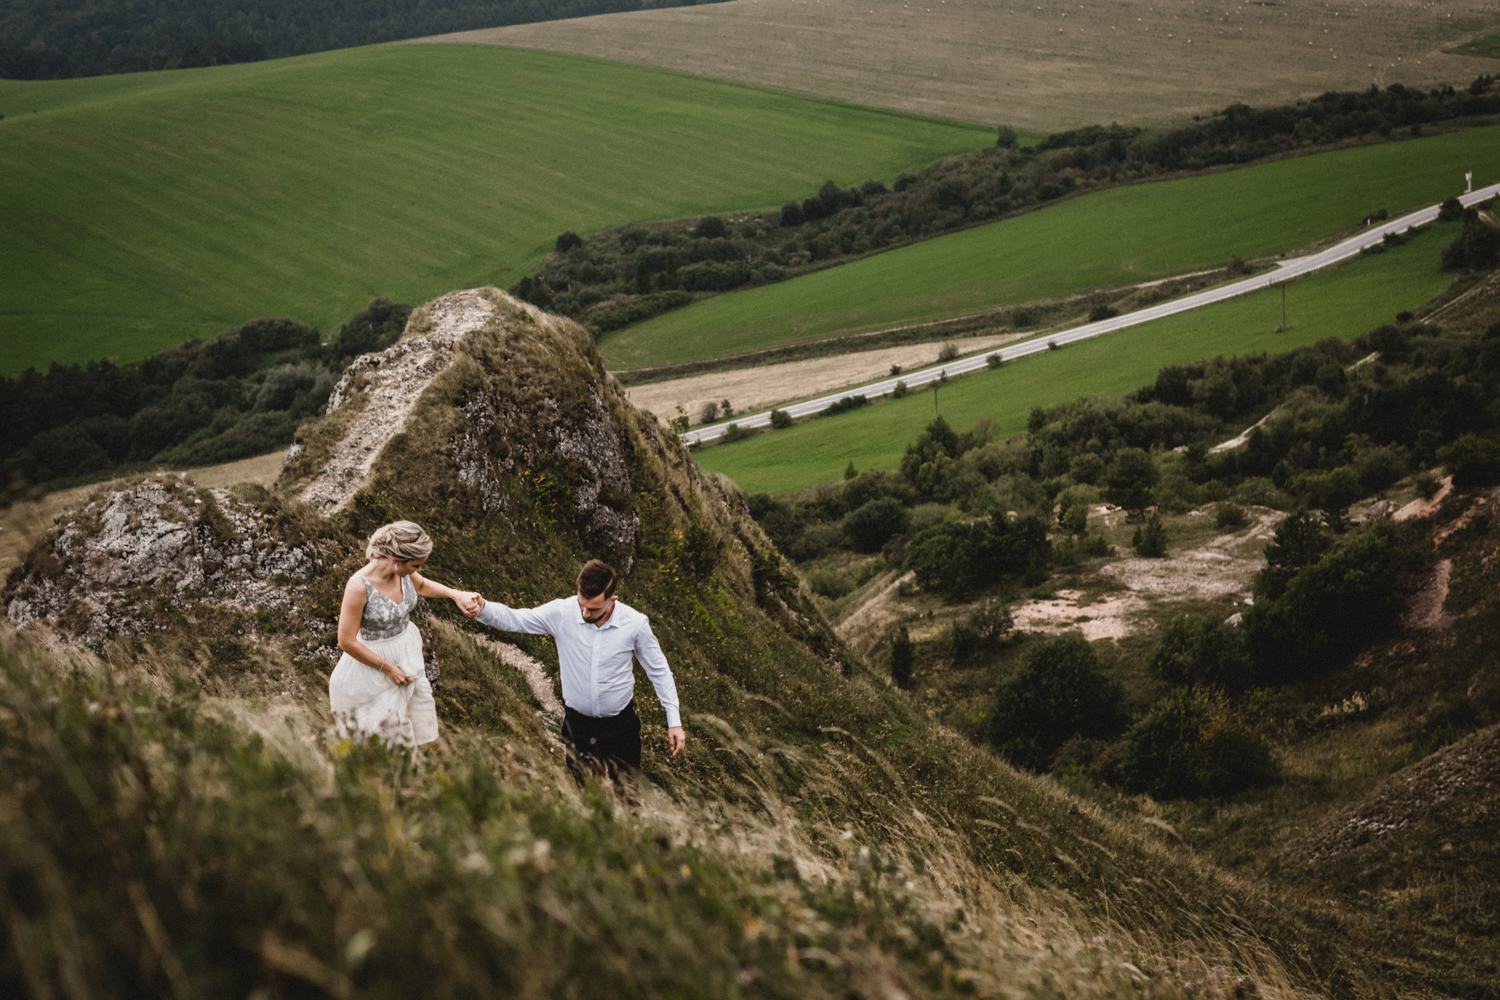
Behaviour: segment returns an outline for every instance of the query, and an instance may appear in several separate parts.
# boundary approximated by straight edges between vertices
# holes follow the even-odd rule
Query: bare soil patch
[[[835,391],[840,388],[889,377],[891,365],[901,365],[903,370],[935,364],[941,344],[920,343],[882,349],[701,375],[632,387],[626,391],[631,403],[666,420],[674,417],[679,404],[696,421],[704,403],[729,400],[736,413],[748,410],[761,410],[776,404]],[[962,340],[960,347],[967,355],[1035,335],[1031,332],[1015,332]]]
[[[1201,4],[1185,0],[1028,5],[985,0],[813,0],[736,0],[712,5],[632,12],[434,36],[426,41],[490,44],[561,51],[939,117],[1049,131],[1095,123],[1160,123],[1236,103],[1279,104],[1331,90],[1357,90],[1398,81],[1409,86],[1461,85],[1494,67],[1484,58],[1447,54],[1444,50],[1496,30],[1500,16],[1491,0],[1466,0],[1428,5],[1392,0],[1345,4],[1308,0],[1245,4]]]

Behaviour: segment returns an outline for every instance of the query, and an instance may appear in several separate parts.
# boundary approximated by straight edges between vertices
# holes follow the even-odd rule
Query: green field
[[[1457,234],[1458,222],[1434,227],[1397,249],[1291,283],[1287,293],[1289,331],[1274,332],[1280,321],[1281,293],[1273,288],[1024,359],[998,370],[963,376],[940,390],[938,402],[943,416],[958,430],[968,429],[979,417],[990,416],[1003,436],[1023,431],[1031,408],[1092,395],[1117,396],[1152,381],[1160,367],[1192,360],[1257,352],[1275,353],[1331,336],[1349,338],[1391,320],[1396,312],[1426,303],[1451,281],[1438,265],[1439,251]],[[860,471],[893,466],[933,416],[933,394],[929,391],[834,417],[817,419],[734,443],[706,448],[696,454],[704,469],[726,474],[749,493],[782,493],[838,478],[851,460]]]
[[[845,184],[881,178],[993,142],[993,131],[575,56],[483,46],[395,46],[354,49],[247,65],[47,82],[0,82],[0,211],[5,233],[0,250],[0,375],[35,365],[113,355],[128,360],[257,316],[284,315],[329,329],[379,294],[416,303],[459,287],[509,283],[536,266],[561,230],[591,231],[625,222],[776,205],[834,178]]]
[[[599,346],[610,368],[622,369],[679,362],[981,312],[995,307],[1089,292],[1222,265],[1234,254],[1253,258],[1298,248],[1345,229],[1382,207],[1394,213],[1427,205],[1463,189],[1464,171],[1474,170],[1476,187],[1500,178],[1493,151],[1500,147],[1500,126],[1420,139],[1337,151],[1197,177],[1117,188],[1084,196],[1044,209],[770,286],[716,297],[607,336]]]

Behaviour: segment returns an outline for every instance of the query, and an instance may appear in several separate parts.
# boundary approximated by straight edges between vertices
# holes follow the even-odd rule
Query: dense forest
[[[135,363],[120,364],[107,360],[80,365],[53,364],[46,373],[31,369],[14,378],[0,378],[0,472],[10,501],[36,485],[150,464],[207,465],[259,455],[291,444],[297,426],[321,412],[343,369],[358,355],[390,346],[400,336],[412,307],[377,298],[324,343],[318,330],[288,319],[256,319],[206,340],[194,339]]]
[[[1000,127],[995,147],[941,160],[917,172],[899,175],[890,187],[875,178],[848,189],[831,180],[804,199],[788,201],[778,213],[730,215],[626,225],[586,238],[563,232],[544,268],[509,289],[521,298],[576,318],[596,333],[611,331],[717,293],[777,281],[911,242],[1029,209],[1067,195],[1159,176],[1237,164],[1342,143],[1420,135],[1423,126],[1459,120],[1488,124],[1484,116],[1500,114],[1500,92],[1494,76],[1485,75],[1460,90],[1450,87],[1423,91],[1396,85],[1359,92],[1333,92],[1293,105],[1263,109],[1236,104],[1185,127],[1162,131],[1119,126],[1096,126],[1054,134],[1033,146],[1020,146],[1014,129]]]
[[[251,0],[247,3],[193,2],[179,0],[0,0],[0,79],[47,79],[205,66],[261,60],[442,33],[656,7],[695,5],[695,0],[481,0],[441,4],[430,0],[384,0],[353,5],[325,0]]]

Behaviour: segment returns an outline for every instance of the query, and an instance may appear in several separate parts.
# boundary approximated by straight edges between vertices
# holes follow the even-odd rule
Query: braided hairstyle
[[[403,520],[383,525],[370,536],[365,550],[367,558],[392,558],[399,562],[425,558],[431,555],[433,547],[432,541],[423,528],[414,522]]]

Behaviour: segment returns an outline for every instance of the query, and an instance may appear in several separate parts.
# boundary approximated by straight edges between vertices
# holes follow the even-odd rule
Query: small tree
[[[858,472],[852,460],[851,459],[843,473],[843,477],[846,481],[855,479],[858,475]]]
[[[1035,770],[1044,770],[1058,750],[1070,737],[1105,738],[1119,732],[1123,724],[1121,687],[1105,674],[1088,642],[1076,632],[1043,641],[1026,652],[1019,667],[996,687],[996,704],[991,719],[990,736],[1000,753],[1013,763]]]
[[[1464,208],[1457,196],[1450,196],[1441,203],[1438,222],[1447,222],[1458,221],[1464,217]]]
[[[992,370],[1001,368],[1004,364],[1004,360],[999,352],[995,352],[986,356],[986,367]]]
[[[1225,698],[1199,689],[1179,689],[1162,698],[1125,736],[1120,755],[1120,771],[1130,792],[1147,792],[1159,798],[1232,794],[1273,780],[1277,770],[1266,742],[1247,729],[1232,713]]]
[[[1153,511],[1142,526],[1137,528],[1132,539],[1132,545],[1138,555],[1144,558],[1159,558],[1165,556],[1167,544],[1167,533],[1159,513]]]
[[[1207,616],[1178,615],[1164,629],[1160,639],[1147,655],[1147,667],[1164,681],[1175,686],[1203,685],[1243,691],[1252,681],[1252,666],[1243,630]]]
[[[908,394],[909,390],[905,381],[898,381],[892,389],[892,399],[899,399],[903,398]]]
[[[700,423],[705,424],[711,423],[718,418],[719,403],[711,401],[704,404],[700,412]]]
[[[951,342],[946,342],[940,348],[937,358],[938,363],[944,363],[955,359],[959,356],[960,351],[957,345]]]
[[[996,146],[1000,148],[1009,149],[1013,149],[1017,147],[1019,139],[1018,133],[1013,127],[1006,125],[1002,125],[997,128],[997,137]]]
[[[894,497],[887,496],[871,500],[857,508],[845,517],[842,524],[844,534],[852,548],[861,552],[878,552],[892,536],[908,532],[911,522],[910,512]]]
[[[890,654],[890,666],[892,679],[897,686],[904,689],[910,687],[912,682],[912,673],[915,661],[915,650],[906,625],[902,624],[892,638]]]
[[[733,415],[734,411],[729,400],[726,399],[721,401],[720,406],[720,411],[723,417],[727,418]]]
[[[804,223],[805,218],[799,204],[794,201],[789,201],[783,205],[780,215],[780,226],[787,228],[792,228],[800,226]]]
[[[792,426],[794,422],[793,418],[788,411],[779,409],[773,409],[770,414],[770,423],[773,429],[784,429]]]
[[[555,248],[558,252],[565,253],[570,250],[584,245],[584,241],[575,232],[567,231],[558,236],[555,244]]]
[[[1088,317],[1090,322],[1097,322],[1116,317],[1119,313],[1107,304],[1099,304],[1092,309]]]
[[[1140,448],[1124,448],[1117,453],[1104,478],[1104,490],[1106,498],[1111,502],[1127,510],[1129,519],[1139,521],[1144,515],[1145,509],[1152,503],[1152,492],[1159,479],[1159,473],[1150,455]]]
[[[1287,585],[1300,569],[1317,561],[1329,547],[1330,541],[1323,532],[1320,522],[1306,511],[1299,510],[1287,516],[1277,528],[1272,541],[1263,551],[1268,565],[1255,577],[1254,590],[1257,600],[1274,601],[1284,593]]]
[[[716,216],[706,216],[701,219],[693,231],[694,235],[700,238],[727,238],[729,234],[728,227],[723,218]]]

